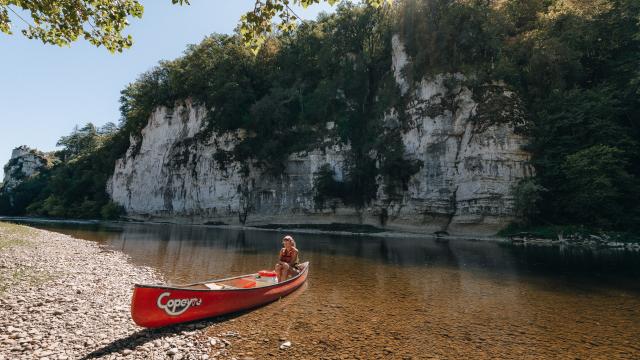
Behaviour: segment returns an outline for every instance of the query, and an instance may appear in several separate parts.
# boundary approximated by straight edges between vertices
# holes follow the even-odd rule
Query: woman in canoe
[[[296,275],[298,272],[297,266],[298,264],[298,255],[299,253],[296,247],[295,241],[292,236],[287,235],[283,239],[283,247],[280,251],[279,256],[279,260],[275,267],[275,270],[278,282],[284,281],[290,276]]]

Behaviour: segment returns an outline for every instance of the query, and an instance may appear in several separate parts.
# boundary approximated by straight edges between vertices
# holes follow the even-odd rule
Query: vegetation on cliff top
[[[24,184],[14,196],[34,190],[38,195],[12,211],[53,215],[45,204],[52,196],[74,211],[63,216],[84,215],[81,204],[93,204],[92,216],[109,203],[103,185],[113,170],[113,163],[129,145],[129,135],[137,138],[156,106],[174,106],[177,102],[188,98],[209,108],[206,131],[200,136],[245,128],[247,135],[233,151],[219,154],[218,162],[252,162],[273,174],[283,173],[283,161],[291,153],[313,148],[330,137],[351,146],[345,179],[336,179],[329,169],[323,169],[316,185],[318,204],[334,197],[360,208],[376,197],[375,177],[384,178],[387,194],[402,194],[408,180],[422,165],[405,159],[400,135],[403,127],[394,129],[383,126],[383,114],[394,107],[400,114],[407,99],[398,90],[391,73],[391,35],[399,33],[410,57],[405,76],[414,81],[440,73],[463,73],[476,98],[482,99],[485,84],[502,81],[520,96],[530,124],[525,130],[530,137],[537,177],[523,181],[513,190],[523,224],[584,224],[607,229],[639,229],[640,213],[640,87],[640,3],[633,0],[501,0],[405,0],[392,9],[375,9],[345,4],[334,14],[321,16],[317,21],[304,23],[292,33],[267,39],[256,58],[243,44],[240,35],[212,35],[199,44],[188,47],[183,58],[161,63],[122,91],[122,120],[118,128],[93,151],[85,153]],[[335,128],[327,129],[326,122],[334,122]]]
[[[39,175],[29,178],[9,193],[0,194],[0,215],[30,215],[60,218],[101,218],[110,219],[117,218],[123,211],[110,201],[105,187],[107,179],[113,172],[115,161],[128,147],[128,135],[111,123],[99,128],[89,123],[81,128],[77,128],[68,136],[62,137],[57,144],[63,148],[53,154],[59,159],[52,167],[44,168]]]

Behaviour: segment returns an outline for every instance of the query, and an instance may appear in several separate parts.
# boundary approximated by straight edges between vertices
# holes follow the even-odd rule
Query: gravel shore
[[[132,265],[124,254],[103,248],[95,243],[52,232],[6,223],[0,223],[0,359],[39,359],[43,360],[86,359],[190,359],[231,358],[228,348],[231,344],[224,335],[218,337],[204,334],[212,323],[203,322],[156,330],[146,330],[135,325],[131,319],[129,309],[133,283],[162,283],[162,277],[152,269]]]

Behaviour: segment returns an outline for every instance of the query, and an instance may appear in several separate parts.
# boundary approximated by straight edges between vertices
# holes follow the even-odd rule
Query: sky
[[[51,151],[60,137],[69,134],[75,126],[91,122],[98,126],[111,122],[118,123],[120,118],[118,101],[121,89],[162,60],[170,60],[180,56],[188,44],[198,43],[206,36],[213,33],[232,33],[241,15],[252,8],[255,0],[190,0],[191,6],[172,5],[170,0],[141,0],[145,9],[142,19],[133,19],[126,32],[134,37],[134,45],[121,53],[111,54],[103,47],[95,48],[83,40],[73,43],[68,48],[42,44],[39,40],[29,40],[20,34],[21,24],[14,18],[14,35],[0,34],[0,180],[4,177],[2,167],[8,162],[13,148],[24,145],[44,151]],[[295,7],[295,12],[304,19],[313,19],[322,11],[331,12],[331,7],[323,3],[304,10]]]

